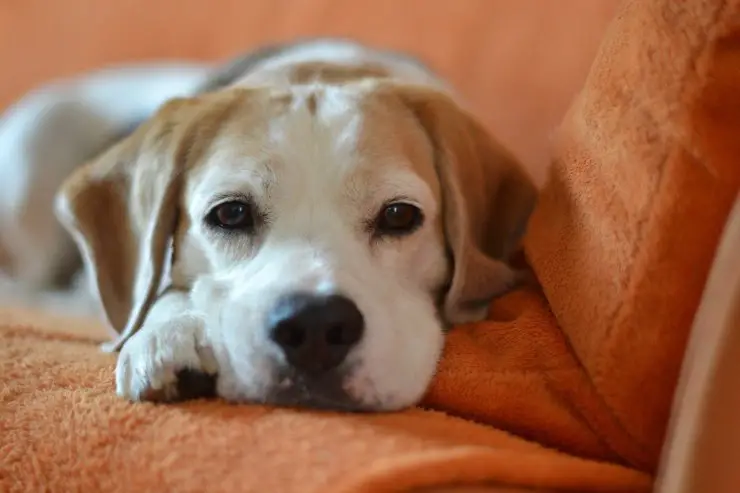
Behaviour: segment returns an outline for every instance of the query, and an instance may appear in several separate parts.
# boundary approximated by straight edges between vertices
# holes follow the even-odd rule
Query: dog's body
[[[16,276],[34,287],[49,285],[69,256],[62,231],[50,229],[50,190],[67,178],[56,203],[60,219],[77,242],[109,322],[120,336],[112,347],[121,351],[115,375],[119,394],[132,399],[168,400],[178,397],[177,376],[184,369],[218,375],[217,394],[229,399],[347,409],[391,410],[414,404],[426,390],[440,356],[444,325],[482,318],[489,300],[513,287],[518,276],[506,263],[519,240],[537,192],[517,162],[482,130],[438,77],[414,60],[343,41],[322,40],[268,48],[237,60],[214,72],[210,67],[185,67],[180,81],[124,111],[60,107],[63,123],[76,122],[87,140],[75,148],[91,155],[71,154],[44,187],[32,182],[23,193],[0,205],[0,240]],[[0,174],[23,177],[49,167],[54,158],[34,156],[32,162],[0,163]],[[44,240],[57,253],[44,265],[33,264],[34,252],[23,248],[41,234],[55,235]],[[27,221],[21,202],[31,203],[41,221]],[[45,125],[36,126],[29,141],[38,142]],[[78,163],[103,150],[99,157],[77,170]],[[118,138],[140,120],[144,121],[130,135]],[[39,199],[30,199],[36,187],[44,190]]]

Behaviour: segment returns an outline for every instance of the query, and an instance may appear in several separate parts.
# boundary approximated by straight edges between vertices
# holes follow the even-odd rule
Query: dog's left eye
[[[400,202],[385,205],[376,218],[374,227],[376,236],[402,236],[413,232],[423,223],[423,214],[419,208],[411,204]]]
[[[210,211],[206,217],[206,221],[209,225],[229,230],[250,230],[254,228],[254,217],[252,207],[248,204],[242,201],[230,201],[219,204]]]

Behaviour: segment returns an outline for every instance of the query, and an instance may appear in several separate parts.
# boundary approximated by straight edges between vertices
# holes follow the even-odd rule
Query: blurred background
[[[619,0],[0,0],[0,112],[34,86],[51,79],[117,63],[162,59],[220,60],[267,42],[288,40],[296,37],[326,35],[350,37],[382,47],[405,51],[418,55],[450,81],[473,103],[478,115],[498,138],[523,160],[540,183],[544,176],[550,136],[583,82],[599,42]]]

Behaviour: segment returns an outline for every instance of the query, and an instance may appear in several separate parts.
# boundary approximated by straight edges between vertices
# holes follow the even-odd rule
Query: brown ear
[[[95,160],[76,171],[63,185],[57,197],[57,216],[74,238],[82,254],[109,322],[119,336],[107,349],[118,350],[128,338],[138,330],[158,292],[164,273],[169,242],[176,226],[180,171],[186,149],[182,126],[178,126],[188,100],[175,100],[164,106],[156,116],[135,130],[133,134],[111,148]]]
[[[448,323],[464,323],[485,317],[490,301],[509,290],[519,280],[519,274],[508,265],[511,256],[517,249],[538,194],[531,179],[511,153],[493,139],[476,120],[447,95],[434,89],[402,86],[394,89],[416,116],[430,137],[436,152],[436,166],[443,192],[444,227],[454,264],[452,280],[444,300],[443,314]]]

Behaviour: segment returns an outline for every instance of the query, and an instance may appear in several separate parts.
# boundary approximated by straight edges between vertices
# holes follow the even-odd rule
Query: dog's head
[[[163,281],[190,293],[194,307],[205,315],[208,337],[220,364],[219,390],[225,397],[267,402],[378,410],[402,408],[419,401],[431,380],[443,345],[443,326],[482,318],[491,299],[511,287],[515,274],[505,263],[519,241],[537,192],[519,164],[449,97],[433,89],[377,82],[323,87],[232,89],[170,102],[131,135],[71,177],[60,194],[61,216],[82,250],[120,347],[143,323]]]

